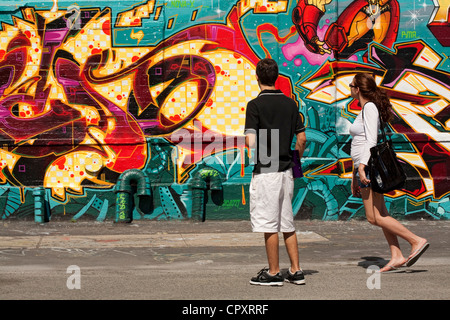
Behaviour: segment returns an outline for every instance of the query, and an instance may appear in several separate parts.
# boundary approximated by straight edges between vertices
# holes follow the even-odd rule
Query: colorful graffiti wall
[[[348,128],[361,109],[350,96],[349,83],[357,72],[370,72],[390,95],[396,117],[388,128],[408,176],[405,188],[386,195],[388,209],[397,218],[448,219],[450,215],[450,33],[449,2],[442,0],[315,0],[202,0],[46,1],[0,0],[0,212],[2,219],[34,217],[39,206],[49,218],[61,217],[98,220],[115,219],[248,219],[248,190],[253,167],[243,140],[246,104],[260,92],[254,74],[258,59],[270,57],[278,61],[281,73],[276,86],[296,101],[306,125],[307,145],[303,161],[304,178],[295,180],[294,213],[298,219],[346,220],[363,216],[362,201],[349,193],[352,168]]]

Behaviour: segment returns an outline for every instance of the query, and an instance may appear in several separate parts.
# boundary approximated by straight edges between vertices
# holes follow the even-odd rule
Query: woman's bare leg
[[[369,188],[362,188],[361,193],[366,213],[367,220],[372,224],[381,227],[391,250],[391,260],[388,265],[398,266],[403,264],[406,260],[401,252],[397,237],[400,237],[409,242],[412,248],[411,252],[413,252],[421,246],[426,240],[418,236],[413,233],[398,221],[390,216],[385,205],[384,195],[374,192]]]

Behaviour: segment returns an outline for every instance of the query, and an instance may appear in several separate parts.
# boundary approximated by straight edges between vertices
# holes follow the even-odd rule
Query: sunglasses
[[[349,87],[353,88],[357,88],[357,86],[352,84],[349,84]]]

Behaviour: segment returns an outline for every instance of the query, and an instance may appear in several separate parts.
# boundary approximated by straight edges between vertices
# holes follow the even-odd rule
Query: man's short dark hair
[[[256,74],[258,77],[261,84],[268,86],[274,86],[276,81],[278,77],[278,66],[275,60],[268,58],[264,58],[257,63],[256,70]]]

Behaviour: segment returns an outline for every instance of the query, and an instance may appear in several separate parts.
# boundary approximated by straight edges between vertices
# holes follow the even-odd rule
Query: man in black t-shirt
[[[256,69],[256,77],[261,91],[259,95],[248,103],[246,112],[245,133],[247,147],[255,149],[253,153],[256,158],[250,189],[250,215],[253,232],[264,232],[266,249],[269,267],[261,270],[258,275],[250,280],[250,284],[265,285],[283,285],[283,278],[280,272],[279,261],[279,245],[278,232],[282,232],[291,264],[286,280],[292,283],[305,284],[304,276],[299,264],[297,237],[293,220],[292,201],[294,185],[292,171],[293,166],[291,146],[294,136],[297,139],[295,149],[301,159],[306,143],[305,127],[299,113],[297,103],[275,88],[275,83],[278,76],[278,66],[274,60],[265,58],[258,62]]]

